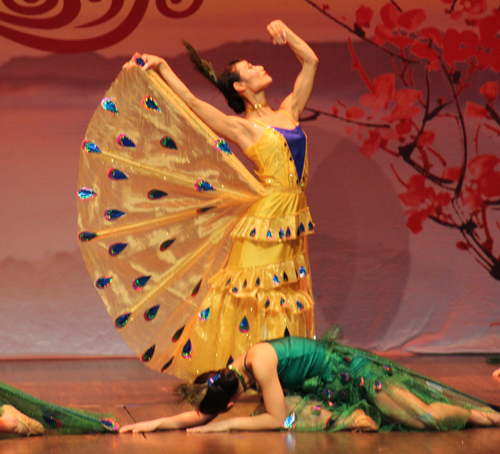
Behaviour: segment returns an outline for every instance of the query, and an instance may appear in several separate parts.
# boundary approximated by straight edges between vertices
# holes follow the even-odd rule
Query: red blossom
[[[421,9],[414,9],[405,12],[401,14],[398,21],[398,25],[403,28],[409,31],[413,31],[417,30],[426,18],[425,10]]]
[[[372,9],[363,5],[362,5],[357,9],[356,14],[356,24],[360,27],[368,28],[373,17],[374,13]]]
[[[479,38],[477,34],[471,30],[467,30],[460,32],[454,29],[447,29],[443,37],[443,58],[452,68],[455,62],[466,62],[468,59],[477,55],[477,48],[479,44]]]
[[[415,117],[420,112],[420,108],[414,105],[422,96],[422,92],[414,89],[401,89],[396,92],[393,98],[396,103],[396,105],[392,111],[388,116],[382,117],[382,120],[390,122],[403,119],[409,119]]]
[[[460,177],[461,170],[460,167],[451,167],[449,168],[444,168],[442,171],[442,178],[453,181],[458,182]]]
[[[412,207],[405,212],[408,216],[406,224],[411,231],[416,234],[422,231],[422,223],[430,216],[438,216],[443,213],[443,208],[451,202],[451,196],[446,192],[441,192],[437,194],[433,187],[425,187],[426,178],[422,175],[413,175],[408,183],[408,191],[398,196],[405,206]]]
[[[439,65],[439,59],[438,55],[434,49],[428,43],[422,42],[415,42],[410,49],[412,53],[416,56],[420,58],[429,60],[429,63],[427,67],[430,70],[438,70],[440,66]]]
[[[387,28],[391,30],[395,28],[398,23],[401,13],[396,7],[396,6],[391,3],[387,3],[381,8],[380,15],[383,23]]]
[[[412,129],[412,124],[410,120],[406,119],[401,119],[395,128],[397,133],[401,137],[410,133]]]
[[[464,10],[470,15],[479,15],[483,13],[487,10],[488,5],[487,4],[487,0],[460,0],[460,2]]]
[[[348,108],[345,115],[347,119],[359,119],[364,117],[365,116],[365,112],[361,108],[357,106],[355,106]]]
[[[335,116],[338,116],[339,110],[337,106],[333,105],[331,107],[332,114]]]
[[[375,114],[382,108],[387,109],[389,103],[392,99],[394,94],[395,74],[382,74],[376,78],[369,88],[372,93],[365,94],[360,97],[360,104],[373,110],[373,114]]]
[[[500,163],[500,158],[493,155],[484,154],[476,157],[469,162],[468,169],[471,176],[464,189],[464,202],[475,210],[480,208],[484,201],[491,200],[497,200],[500,196],[500,171],[495,170]]]
[[[496,100],[498,96],[498,82],[490,82],[492,81],[484,83],[480,89],[480,92],[484,97],[489,104],[493,104]]]
[[[487,110],[483,107],[473,102],[467,101],[466,103],[466,107],[465,112],[466,116],[473,118],[485,119],[489,119],[491,117],[490,116]]]
[[[478,66],[482,69],[486,69],[489,65],[495,72],[500,72],[500,39],[496,38],[500,30],[500,10],[495,9],[492,15],[486,17],[479,20],[478,23],[481,39],[479,44],[482,46],[483,50],[477,53]]]
[[[369,132],[369,138],[364,141],[360,148],[361,153],[367,157],[371,158],[380,147],[386,143],[385,139],[381,137],[381,133],[380,129],[370,129]]]
[[[470,245],[467,243],[463,241],[458,241],[456,244],[457,248],[458,248],[462,250],[466,250],[470,249]]]
[[[419,137],[418,141],[418,145],[421,146],[428,146],[432,145],[435,139],[435,133],[432,131],[424,131]]]
[[[421,36],[424,38],[430,39],[432,42],[440,47],[442,46],[442,35],[440,30],[434,27],[426,27],[428,28],[423,28],[421,31]]]
[[[330,5],[328,4],[323,4],[322,6],[322,10],[325,11],[329,9],[330,9]]]
[[[408,189],[406,193],[399,194],[400,199],[405,206],[412,207],[405,212],[408,215],[407,224],[411,231],[416,234],[422,231],[422,224],[430,215],[435,216],[441,215],[443,211],[442,208],[448,205],[451,200],[450,194],[446,192],[436,193],[433,187],[425,187],[426,177],[422,175],[413,175],[408,182]]]

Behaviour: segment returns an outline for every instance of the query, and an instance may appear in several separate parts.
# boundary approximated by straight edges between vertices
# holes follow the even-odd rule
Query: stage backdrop
[[[334,324],[341,324],[348,344],[381,351],[426,352],[500,352],[500,106],[498,86],[500,67],[500,14],[497,0],[358,0],[346,2],[293,0],[90,0],[0,0],[0,232],[0,356],[17,358],[40,356],[125,355],[132,353],[118,335],[84,266],[78,247],[76,221],[78,162],[81,142],[90,118],[125,61],[136,51],[163,55],[195,94],[230,113],[222,97],[200,76],[192,70],[180,39],[188,40],[220,70],[225,63],[238,57],[264,66],[275,81],[267,97],[274,108],[291,91],[299,65],[288,48],[271,45],[265,27],[272,19],[281,19],[312,46],[320,62],[314,91],[303,117],[303,126],[309,138],[310,170],[309,201],[317,232],[309,239],[318,335]]]

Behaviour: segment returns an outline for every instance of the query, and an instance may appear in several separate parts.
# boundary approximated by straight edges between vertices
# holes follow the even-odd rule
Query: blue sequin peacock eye
[[[117,138],[117,143],[122,146],[128,148],[136,148],[136,144],[132,141],[133,140],[124,134],[120,134]]]
[[[233,293],[237,293],[238,292],[238,288],[237,287],[233,287],[232,291]]]
[[[270,304],[270,302],[269,298],[268,298],[265,304],[265,308],[269,308]]]
[[[217,150],[226,154],[231,155],[232,153],[230,149],[225,140],[221,139],[217,139],[214,146]]]
[[[193,351],[190,339],[188,339],[188,340],[184,346],[182,352],[182,354],[185,359],[189,359],[192,357]]]
[[[255,283],[255,286],[259,286],[261,281],[260,282],[260,277],[257,277],[257,279]]]
[[[130,312],[123,314],[116,318],[114,322],[115,327],[118,328],[123,328],[129,321],[131,316],[131,312]]]
[[[380,392],[382,390],[383,386],[381,382],[377,380],[378,381],[375,381],[374,385],[374,389],[378,392]]]
[[[231,276],[226,283],[226,287],[227,286],[229,285],[231,281]]]
[[[273,278],[273,283],[275,286],[280,285],[280,282],[278,277],[276,276],[278,275],[274,275]]]
[[[160,142],[162,146],[168,149],[170,149],[177,150],[178,148],[175,142],[172,138],[168,136],[164,136],[161,140]]]
[[[151,276],[140,276],[134,280],[132,285],[135,291],[141,291],[148,282],[150,280]]]
[[[297,308],[300,312],[301,311],[304,309],[304,305],[298,300],[296,302]]]
[[[391,366],[387,365],[385,365],[383,366],[386,371],[387,371],[389,375],[392,375],[393,372]]]
[[[256,229],[254,228],[253,228],[249,235],[249,236],[253,238],[254,236],[255,238],[256,233]]]
[[[305,267],[303,267],[303,266],[299,268],[299,275],[302,279],[307,273]]]
[[[186,325],[184,325],[175,332],[172,338],[172,342],[174,342],[178,341],[182,334],[184,330],[185,326]]]
[[[290,337],[290,333],[288,329],[288,327],[286,327],[284,333],[284,337]]]
[[[90,153],[101,153],[101,151],[97,146],[95,143],[85,140],[82,144],[82,148],[85,152]]]
[[[114,168],[110,168],[108,172],[108,178],[110,178],[112,180],[123,180],[128,179],[128,176],[124,173],[118,169]]]
[[[139,56],[137,57],[135,57],[135,61],[137,65],[141,66],[141,67],[145,65],[145,61]]]
[[[97,237],[98,235],[98,233],[90,232],[81,232],[78,236],[80,241],[85,242],[87,242]]]
[[[332,401],[333,399],[333,393],[332,391],[328,389],[324,389],[323,392],[323,393],[327,400]]]
[[[310,221],[309,220],[308,226],[308,230],[312,232],[314,230],[314,226],[312,222]]]
[[[162,367],[161,372],[164,372],[166,369],[170,367],[173,361],[174,357],[173,357]]]
[[[248,320],[246,316],[244,316],[239,325],[239,331],[242,333],[246,333],[248,332],[250,328]]]
[[[283,278],[284,282],[288,282],[288,277],[285,271],[283,274]]]
[[[43,413],[42,416],[47,425],[52,429],[58,429],[62,427],[62,425],[61,421],[49,414],[46,410],[42,409]]]
[[[88,200],[93,198],[97,196],[97,193],[93,190],[89,188],[83,187],[81,188],[80,188],[77,194],[80,199],[83,200]]]
[[[286,306],[286,302],[285,298],[282,297],[280,300],[280,306]]]
[[[233,363],[234,361],[233,357],[231,356],[230,356],[227,362],[226,367],[227,367]]]
[[[126,243],[116,243],[109,246],[108,251],[109,255],[114,256],[118,255],[129,245]]]
[[[106,220],[111,221],[115,220],[126,214],[126,213],[123,212],[119,210],[114,209],[110,209],[105,211],[104,216]]]
[[[165,192],[157,189],[153,189],[148,192],[148,198],[152,200],[155,200],[159,199],[168,195],[169,194]]]
[[[291,234],[290,228],[288,227],[287,226],[286,234],[286,238],[290,238]]]
[[[207,308],[203,310],[199,313],[199,317],[202,322],[204,322],[208,320],[210,315],[210,307]]]
[[[243,284],[242,288],[245,288],[243,289],[247,288],[247,281],[246,278]]]
[[[273,236],[271,230],[269,229],[266,236],[267,236],[268,240],[273,240]]]
[[[161,110],[158,105],[155,99],[151,96],[144,96],[144,97],[142,101],[142,105],[147,109],[151,111],[157,112],[161,112]]]
[[[156,305],[148,309],[144,312],[144,318],[146,321],[150,321],[154,319],[159,311],[160,305]]]
[[[151,347],[146,350],[143,354],[141,358],[143,362],[149,362],[152,358],[154,354],[156,345],[152,345]]]
[[[173,239],[167,240],[163,242],[162,243],[160,246],[160,251],[162,251],[162,252],[168,249],[176,240],[175,238]]]
[[[100,421],[105,429],[109,431],[116,431],[118,430],[120,426],[119,425],[116,421],[111,418],[101,418]]]
[[[196,285],[193,289],[192,292],[191,296],[193,297],[197,296],[200,290],[202,282],[202,278]]]
[[[279,230],[279,238],[282,239],[285,237],[285,233],[281,227]]]
[[[304,223],[301,223],[298,229],[301,232],[299,233],[303,233],[305,232],[305,228],[303,224]]]
[[[197,191],[210,191],[215,190],[213,186],[208,182],[204,180],[200,179],[196,181],[195,186],[195,187]]]
[[[119,114],[119,112],[114,101],[109,97],[105,97],[101,102],[101,105],[105,111],[109,112],[113,114]]]
[[[349,382],[350,381],[350,377],[349,373],[345,372],[347,373],[341,373],[340,376],[340,380],[345,383]]]
[[[293,430],[295,427],[295,412],[294,412],[286,418],[282,424],[282,428],[286,430]]]
[[[110,284],[112,282],[113,278],[112,276],[102,276],[96,280],[95,285],[98,289],[102,289],[107,288]]]

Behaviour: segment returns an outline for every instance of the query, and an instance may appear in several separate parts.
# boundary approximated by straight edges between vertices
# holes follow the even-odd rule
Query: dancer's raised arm
[[[238,144],[242,148],[246,148],[252,141],[253,134],[249,133],[250,125],[246,124],[245,120],[239,117],[226,115],[218,109],[208,103],[197,98],[191,92],[173,71],[165,60],[159,57],[147,54],[141,56],[145,63],[143,70],[151,69],[157,72],[165,81],[169,86],[181,99],[192,110],[212,129],[219,135]]]
[[[292,93],[283,100],[280,108],[289,112],[297,122],[308,101],[313,87],[314,79],[318,62],[318,58],[310,47],[281,21],[277,20],[270,23],[267,29],[274,43],[282,45],[287,44],[294,53],[296,57],[303,66],[295,82],[294,89]]]

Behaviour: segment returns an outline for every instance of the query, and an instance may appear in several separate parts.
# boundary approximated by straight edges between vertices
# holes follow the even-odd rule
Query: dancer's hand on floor
[[[227,432],[230,430],[227,423],[227,419],[222,421],[220,421],[204,425],[186,429],[187,432],[192,433],[204,433],[223,432]]]
[[[141,422],[124,426],[119,429],[119,434],[128,433],[135,433],[152,432],[157,430],[159,425],[159,420],[154,420],[150,421]]]

